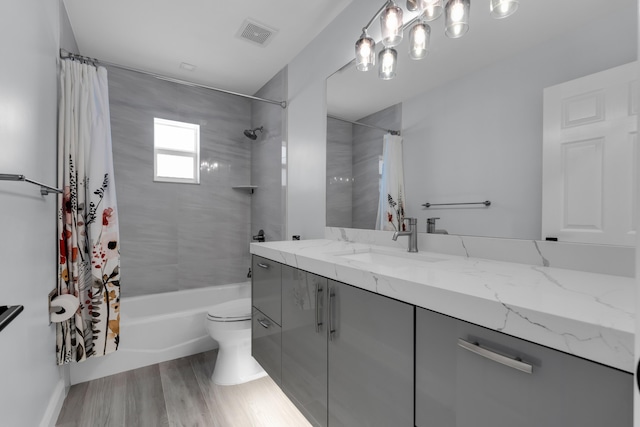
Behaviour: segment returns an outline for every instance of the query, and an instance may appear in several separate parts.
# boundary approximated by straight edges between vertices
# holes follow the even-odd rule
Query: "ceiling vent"
[[[247,18],[243,23],[236,35],[236,37],[246,40],[254,44],[264,47],[268,44],[278,31],[274,29]]]

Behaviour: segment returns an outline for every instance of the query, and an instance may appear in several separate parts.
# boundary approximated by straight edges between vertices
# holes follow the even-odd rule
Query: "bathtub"
[[[206,313],[209,306],[238,298],[250,297],[250,282],[232,284],[144,296],[121,298],[120,342],[118,351],[103,357],[92,358],[84,362],[70,365],[70,383],[75,384],[153,364],[210,350],[217,347],[217,343],[209,336],[205,326]]]

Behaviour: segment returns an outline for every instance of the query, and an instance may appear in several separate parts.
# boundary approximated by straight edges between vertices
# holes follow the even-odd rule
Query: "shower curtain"
[[[376,226],[377,230],[403,231],[405,229],[403,221],[404,217],[405,194],[402,146],[402,137],[397,135],[385,134],[383,141],[383,163]]]
[[[105,68],[72,60],[62,60],[60,75],[61,93],[59,107],[58,142],[58,185],[65,191],[58,199],[59,264],[57,294],[71,294],[79,298],[80,306],[69,320],[57,324],[56,354],[58,364],[84,360],[91,357],[104,355],[117,350],[119,342],[120,263],[118,219],[115,192],[108,92],[107,72]]]

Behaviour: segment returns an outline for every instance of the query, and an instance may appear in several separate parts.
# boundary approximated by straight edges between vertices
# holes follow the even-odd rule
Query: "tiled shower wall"
[[[283,173],[286,169],[286,145],[285,128],[286,110],[276,104],[272,104],[259,101],[251,101],[252,129],[260,126],[264,128],[262,133],[257,132],[257,139],[253,141],[244,137],[243,145],[251,148],[251,184],[258,187],[251,197],[251,229],[252,235],[256,235],[260,229],[264,230],[266,241],[285,240],[285,202],[286,178]],[[287,99],[286,94],[286,79],[287,73],[286,68],[277,74],[257,92],[255,96],[278,101]]]
[[[326,224],[330,227],[341,227],[352,228],[353,162],[353,124],[328,117],[327,122],[327,162],[326,185]]]
[[[250,183],[250,145],[242,132],[251,125],[251,100],[203,89],[180,85],[133,72],[109,68],[110,100],[114,161],[121,239],[122,296],[133,296],[195,288],[245,281],[250,262],[248,248],[250,240],[250,198],[246,191],[231,189],[235,185]],[[200,185],[153,182],[153,121],[154,117],[200,124],[201,140],[201,162],[218,165],[211,171],[201,168]]]

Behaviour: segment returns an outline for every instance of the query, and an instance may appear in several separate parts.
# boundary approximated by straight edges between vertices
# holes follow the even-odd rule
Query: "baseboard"
[[[58,382],[52,394],[48,404],[44,415],[40,423],[40,427],[55,427],[58,418],[64,402],[66,395],[67,388],[65,386],[65,381],[62,377]]]

